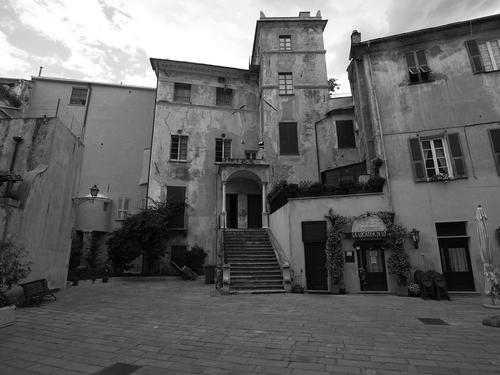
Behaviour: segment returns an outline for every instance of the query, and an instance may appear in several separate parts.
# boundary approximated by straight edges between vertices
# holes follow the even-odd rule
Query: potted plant
[[[0,241],[0,328],[14,323],[15,319],[15,306],[10,303],[7,293],[11,290],[12,286],[16,284],[30,273],[30,262],[24,260],[27,254],[24,248],[15,246],[11,241]]]

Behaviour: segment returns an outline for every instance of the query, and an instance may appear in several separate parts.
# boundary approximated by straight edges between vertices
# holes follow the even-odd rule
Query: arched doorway
[[[232,173],[225,182],[225,193],[226,225],[227,228],[262,228],[262,223],[263,202],[262,191],[262,184],[261,179],[251,171],[243,170]]]

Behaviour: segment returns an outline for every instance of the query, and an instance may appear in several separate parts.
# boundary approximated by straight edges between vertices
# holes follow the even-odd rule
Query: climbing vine
[[[344,268],[344,255],[342,245],[342,234],[343,226],[348,222],[348,218],[335,214],[331,208],[326,216],[330,224],[328,231],[325,251],[326,255],[326,265],[330,278],[330,282],[334,284],[341,284],[343,280]]]

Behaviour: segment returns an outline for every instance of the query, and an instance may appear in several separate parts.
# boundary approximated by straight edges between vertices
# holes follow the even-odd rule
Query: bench
[[[54,293],[58,292],[60,290],[59,288],[49,289],[48,284],[46,279],[41,279],[33,281],[27,283],[19,284],[23,289],[25,299],[27,303],[34,302],[40,302],[46,296],[50,296],[57,300],[57,299]]]

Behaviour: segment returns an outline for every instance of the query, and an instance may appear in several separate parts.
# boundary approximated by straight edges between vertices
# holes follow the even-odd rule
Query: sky
[[[42,76],[155,87],[156,79],[149,62],[150,57],[187,61],[247,69],[251,52],[256,22],[262,10],[267,17],[298,16],[299,11],[310,11],[313,16],[320,9],[323,19],[329,20],[324,32],[328,77],[336,77],[341,84],[339,93],[350,93],[346,70],[352,29],[360,31],[364,40],[500,13],[500,0],[283,0],[52,0],[0,0],[0,77],[22,78],[28,79],[39,74],[39,67],[43,66]]]

